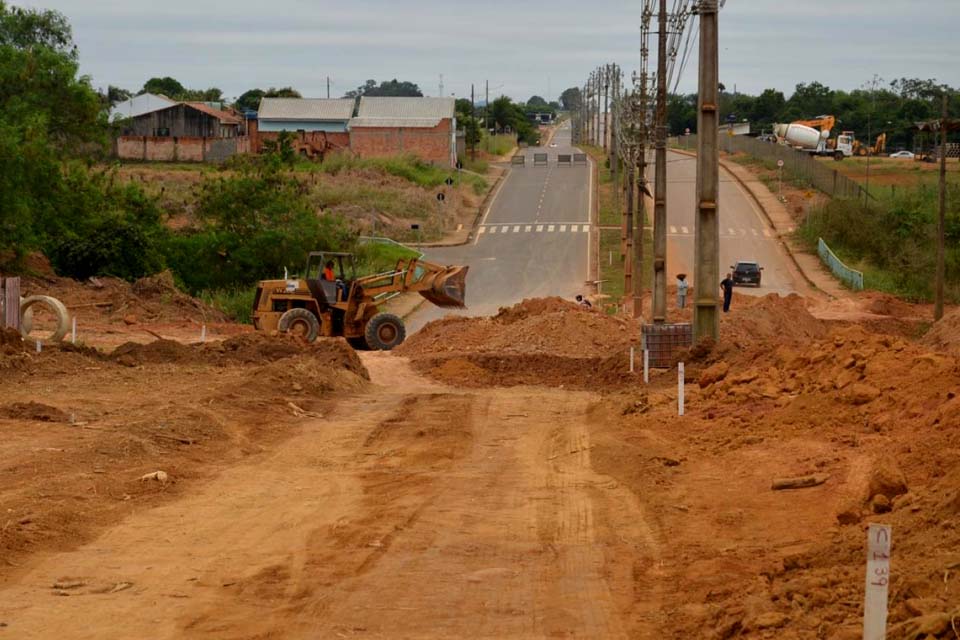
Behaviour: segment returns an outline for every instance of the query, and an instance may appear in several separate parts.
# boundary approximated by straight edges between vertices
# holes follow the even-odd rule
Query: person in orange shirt
[[[323,270],[321,278],[323,280],[332,282],[335,281],[334,262],[331,260],[326,263]]]

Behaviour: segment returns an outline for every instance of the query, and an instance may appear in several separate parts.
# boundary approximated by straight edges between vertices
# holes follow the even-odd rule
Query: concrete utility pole
[[[476,122],[475,99],[474,85],[475,84],[471,83],[471,117],[473,120],[475,126]],[[471,144],[471,159],[475,160],[476,156],[476,143]]]
[[[613,86],[614,96],[613,105],[611,142],[610,155],[609,159],[612,173],[612,180],[615,203],[615,209],[619,214],[622,210],[620,197],[621,187],[619,175],[618,137],[620,133],[619,128],[619,109],[621,105],[621,99],[619,81],[620,83],[620,71],[618,66],[614,63],[613,68]]]
[[[940,156],[938,218],[935,287],[935,296],[934,319],[939,320],[943,317],[944,311],[945,252],[945,222],[946,200],[946,172],[947,138],[948,98],[946,91],[942,97],[942,115],[940,125]]]
[[[595,126],[595,142],[596,146],[601,146],[601,115],[600,111],[601,103],[602,85],[603,81],[601,69],[598,67],[596,74],[596,97],[597,95],[595,110],[596,123]]]
[[[602,145],[605,153],[608,149],[609,117],[609,96],[611,69],[610,64],[604,66],[604,101],[603,124],[603,136]]]
[[[326,78],[326,89],[327,99],[330,99],[330,78],[328,75]]]
[[[489,95],[489,80],[485,80],[485,114],[484,123],[488,133],[490,128],[489,123],[490,106]]]
[[[698,97],[697,212],[695,230],[694,317],[693,336],[694,344],[705,338],[719,339],[719,322],[718,293],[720,277],[719,260],[719,164],[718,145],[719,126],[718,19],[717,0],[701,0],[699,6],[700,28]]]
[[[656,325],[666,321],[666,245],[667,239],[666,226],[666,108],[667,88],[666,84],[667,64],[667,0],[660,0],[658,20],[658,57],[655,131],[656,135],[655,144],[656,153],[655,176],[654,245],[653,320]]]

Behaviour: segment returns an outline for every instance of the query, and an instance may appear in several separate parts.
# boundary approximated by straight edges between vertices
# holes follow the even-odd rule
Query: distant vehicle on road
[[[759,288],[761,286],[762,268],[756,261],[738,261],[735,266],[731,266],[732,272],[732,278],[735,285],[752,284]]]
[[[889,157],[894,158],[900,158],[913,159],[915,158],[915,154],[909,151],[905,150],[901,150],[894,153],[891,153]]]
[[[557,143],[550,143],[549,147],[551,148],[555,148],[557,147]]]

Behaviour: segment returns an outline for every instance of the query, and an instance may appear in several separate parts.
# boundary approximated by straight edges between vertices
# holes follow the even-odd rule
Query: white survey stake
[[[869,524],[868,536],[864,612],[864,640],[885,640],[890,572],[891,526],[879,524]]]

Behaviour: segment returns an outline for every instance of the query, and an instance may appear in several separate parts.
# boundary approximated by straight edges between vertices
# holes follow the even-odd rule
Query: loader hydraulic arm
[[[465,306],[465,282],[468,266],[444,266],[416,259],[398,261],[396,269],[392,272],[359,278],[356,282],[362,289],[364,300],[373,300],[385,294],[408,292],[416,292],[437,306],[461,308]]]

